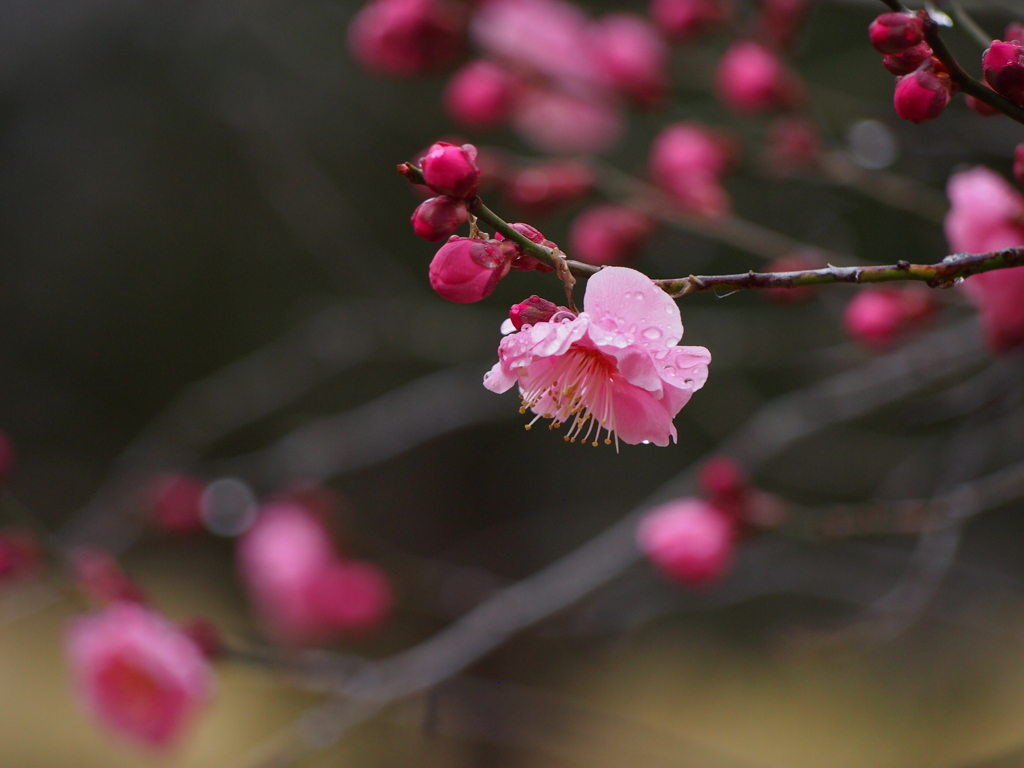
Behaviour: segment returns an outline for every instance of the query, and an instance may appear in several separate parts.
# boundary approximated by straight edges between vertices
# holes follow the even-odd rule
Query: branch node
[[[910,267],[910,262],[906,260],[901,260],[896,261],[896,269],[903,271],[909,271]]]

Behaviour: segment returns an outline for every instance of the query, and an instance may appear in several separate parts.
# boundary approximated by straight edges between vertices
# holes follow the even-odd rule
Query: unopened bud
[[[477,152],[476,147],[470,144],[456,146],[446,142],[437,142],[431,146],[422,161],[422,169],[424,180],[429,187],[440,194],[458,198],[466,198],[475,194],[480,180],[480,171],[476,163]]]
[[[884,348],[892,344],[907,325],[925,319],[933,311],[933,304],[926,289],[916,290],[909,287],[905,289],[883,288],[862,290],[847,306],[843,318],[845,329],[856,340],[876,348]]]
[[[654,22],[667,37],[677,42],[684,42],[725,22],[731,18],[733,11],[731,0],[653,0],[650,7],[650,14]]]
[[[654,26],[644,18],[630,13],[611,13],[594,22],[591,33],[595,51],[605,73],[615,88],[639,107],[648,109],[660,106],[668,92],[668,70],[669,52],[667,46]]]
[[[691,497],[670,502],[645,515],[637,529],[637,542],[640,549],[658,569],[671,578],[689,585],[705,584],[721,577],[731,567],[734,545],[734,521],[729,515],[703,500]]]
[[[743,471],[736,462],[726,456],[717,456],[710,459],[702,465],[698,473],[698,484],[701,490],[713,505],[726,512],[736,515],[743,511],[750,488],[748,481]]]
[[[921,43],[924,38],[924,27],[922,19],[915,14],[901,13],[886,13],[878,16],[869,26],[869,35],[871,43],[877,50],[884,54],[898,54]]]
[[[554,209],[572,203],[584,196],[593,186],[593,175],[585,164],[574,160],[556,160],[539,164],[517,171],[510,180],[503,193],[509,202],[526,212],[549,213]]]
[[[563,311],[569,312],[568,308],[557,305],[534,294],[526,300],[511,307],[509,314],[509,319],[516,330],[521,330],[524,325],[535,325],[541,322],[547,322],[556,314]]]
[[[468,215],[465,200],[444,196],[438,196],[425,201],[416,208],[411,218],[412,224],[416,234],[429,242],[439,242],[448,238],[455,233],[459,226],[467,221]]]
[[[778,108],[791,107],[799,100],[801,93],[800,83],[773,51],[760,43],[746,41],[733,44],[727,51],[718,65],[715,82],[717,96],[730,108],[741,114],[755,114]]]
[[[763,156],[764,165],[775,174],[786,175],[810,169],[816,165],[822,149],[822,140],[816,125],[806,118],[794,117],[780,117],[773,121],[767,131]]]
[[[1024,44],[1014,41],[1008,42],[994,41],[983,57],[983,71],[986,82],[997,92],[1018,105],[1024,105]]]
[[[467,14],[461,4],[442,0],[371,0],[354,17],[348,31],[349,46],[355,58],[368,69],[393,76],[413,76],[440,69],[458,57],[462,49]]]
[[[900,53],[883,56],[883,64],[888,71],[897,76],[906,75],[912,73],[933,56],[933,49],[923,42]]]
[[[791,46],[801,25],[807,14],[810,4],[810,0],[760,0],[761,26],[771,41],[781,48],[787,48]]]
[[[947,73],[925,68],[897,79],[894,95],[894,109],[901,118],[917,123],[924,122],[938,117],[950,103],[955,86]]]
[[[535,258],[525,251],[513,240],[506,240],[501,233],[497,233],[494,238],[502,243],[501,247],[511,260],[511,268],[521,271],[530,271],[551,272],[553,268]],[[517,232],[532,242],[552,250],[558,249],[557,244],[547,239],[540,231],[528,224],[522,223],[514,223],[509,226]]]
[[[510,268],[510,260],[497,241],[452,237],[434,256],[429,269],[429,278],[432,288],[443,298],[456,303],[470,303],[482,300],[492,293],[499,280],[507,274]]]

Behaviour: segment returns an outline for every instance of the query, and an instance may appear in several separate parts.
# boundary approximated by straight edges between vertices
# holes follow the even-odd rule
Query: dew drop
[[[624,298],[628,300],[632,298],[633,296],[632,292],[627,292],[624,294]]]
[[[634,297],[638,300],[643,300],[644,296],[643,292],[639,291],[637,291]]]
[[[662,337],[662,333],[659,328],[653,327],[649,327],[643,331],[643,336],[650,340],[656,340]]]

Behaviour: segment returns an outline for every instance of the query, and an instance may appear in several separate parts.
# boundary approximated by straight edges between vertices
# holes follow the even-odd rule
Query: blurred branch
[[[966,11],[958,0],[951,0],[950,5],[954,18],[961,26],[983,49],[987,49],[993,41],[992,37],[988,35]]]
[[[481,385],[484,369],[478,365],[449,369],[426,375],[352,410],[307,423],[261,451],[216,463],[209,469],[217,474],[240,475],[271,488],[293,478],[324,480],[340,473],[349,472],[384,461],[440,435],[462,428],[512,416],[514,412],[502,398],[497,398]]]
[[[381,662],[373,662],[352,672],[347,664],[336,687],[336,698],[314,709],[258,747],[239,766],[287,766],[340,738],[348,728],[370,717],[388,703],[425,690],[462,671],[515,634],[559,612],[616,577],[641,557],[634,542],[636,524],[647,509],[685,492],[690,487],[694,470],[693,466],[672,479],[616,524],[534,575],[502,589],[454,623],[422,643]],[[740,431],[724,444],[724,452],[738,458],[749,471],[810,434],[894,402],[916,390],[976,364],[985,356],[973,339],[976,329],[972,324],[933,333],[920,342],[872,361],[862,368],[835,376],[809,388],[788,394],[761,409]],[[324,728],[314,739],[309,737],[309,728]],[[317,669],[316,675],[331,675],[330,667]]]

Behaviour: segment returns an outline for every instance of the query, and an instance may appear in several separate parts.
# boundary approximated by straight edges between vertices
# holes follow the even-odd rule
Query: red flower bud
[[[613,13],[602,17],[592,26],[591,33],[595,52],[604,71],[615,88],[639,107],[648,109],[660,106],[668,92],[668,49],[658,32],[651,23],[641,17],[627,13]]]
[[[917,123],[924,122],[938,117],[948,105],[954,91],[954,86],[948,74],[924,68],[897,79],[894,95],[894,106],[897,113],[901,118]]]
[[[801,96],[801,84],[771,49],[753,41],[742,41],[734,44],[729,48],[719,63],[715,78],[716,93],[723,102],[738,114],[755,114],[777,108],[793,106]]]
[[[905,289],[883,288],[862,290],[847,306],[843,318],[845,329],[856,340],[876,348],[884,348],[892,344],[909,323],[919,322],[930,314],[934,307],[930,297],[925,290],[915,290],[909,287]]]
[[[723,511],[736,515],[740,514],[744,508],[751,489],[743,470],[730,458],[723,456],[717,456],[704,463],[698,472],[698,485],[712,504]]]
[[[511,259],[511,268],[521,271],[531,271],[550,272],[554,269],[525,252],[513,240],[506,240],[500,232],[495,235],[496,240],[502,243],[501,247],[506,255]],[[557,244],[547,239],[536,228],[524,223],[512,223],[511,228],[531,241],[553,250],[558,248]]]
[[[514,76],[496,63],[486,60],[478,60],[466,65],[452,76],[447,85],[443,96],[445,109],[454,120],[471,128],[483,129],[494,128],[504,123],[510,114],[517,82]]]
[[[465,200],[445,196],[438,196],[425,201],[416,208],[411,219],[415,234],[429,242],[439,242],[453,235],[460,225],[467,221],[468,215]]]
[[[703,500],[692,498],[684,498],[666,504],[648,513],[642,520],[637,531],[637,545],[657,568],[672,579],[691,585],[705,584],[723,576],[732,564],[734,545],[734,522],[730,516]]]
[[[541,322],[550,321],[558,312],[572,312],[567,308],[558,305],[534,295],[510,308],[509,317],[516,330],[521,330],[524,325],[534,325]]]
[[[510,260],[497,241],[452,237],[435,255],[429,267],[429,278],[432,288],[445,299],[457,303],[470,303],[482,300],[492,293],[498,281],[507,274],[510,268]]]
[[[653,231],[653,225],[646,216],[628,207],[615,204],[602,204],[585,209],[577,216],[571,226],[569,235],[572,255],[591,264],[604,265],[620,265],[636,257]]]
[[[353,56],[367,68],[385,74],[399,76],[411,76],[441,69],[458,57],[461,51],[467,16],[461,5],[443,0],[372,0],[359,11],[353,19],[348,32],[348,40]]]
[[[1010,42],[994,41],[983,57],[983,71],[986,82],[996,91],[1018,105],[1024,105],[1024,45],[1015,41]]]
[[[924,39],[924,27],[922,19],[915,14],[901,13],[887,13],[878,16],[869,26],[869,35],[871,43],[879,52],[886,54],[898,54],[921,43]]]
[[[910,74],[932,57],[934,51],[925,43],[923,42],[900,53],[886,55],[883,59],[883,65],[894,75],[898,76]]]
[[[437,142],[430,147],[421,164],[424,179],[427,185],[437,193],[457,198],[466,198],[475,194],[480,180],[480,171],[476,163],[477,151],[475,146],[468,144],[457,146],[444,142]]]

